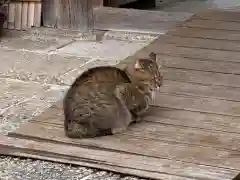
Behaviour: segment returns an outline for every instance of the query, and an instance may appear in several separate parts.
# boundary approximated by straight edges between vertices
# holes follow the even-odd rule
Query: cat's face
[[[160,67],[157,63],[156,56],[156,54],[152,53],[149,55],[149,59],[140,59],[135,62],[134,69],[135,72],[134,73],[135,79],[144,84],[147,84],[151,91],[154,91],[159,90],[160,86],[162,85],[163,79],[162,73],[160,73]]]

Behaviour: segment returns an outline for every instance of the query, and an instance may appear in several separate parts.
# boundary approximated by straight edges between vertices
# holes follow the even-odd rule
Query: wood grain
[[[173,44],[177,44],[177,46],[184,47],[202,48],[206,49],[210,49],[228,51],[235,51],[239,52],[240,50],[240,43],[238,42],[232,41],[218,40],[214,39],[198,38],[187,37],[171,36],[165,36],[160,40],[167,42],[165,43]]]
[[[177,28],[169,32],[168,34],[171,35],[185,37],[191,37],[204,38],[222,40],[236,41],[240,41],[240,31],[234,31],[218,30],[214,30],[214,29],[210,31],[207,29],[192,28],[186,27],[180,27],[182,28]]]
[[[21,24],[21,28],[24,30],[28,28],[28,3],[27,2],[23,2],[22,5],[22,16],[21,21],[22,19]]]
[[[229,116],[225,115],[221,115],[210,113],[206,113],[172,108],[151,106],[148,111],[144,116],[144,120],[146,121],[159,123],[173,125],[189,127],[218,131],[237,133],[239,133],[240,131],[239,121],[239,117]],[[32,122],[36,122],[49,124],[53,124],[54,126],[58,126],[63,127],[63,121],[64,117],[63,116],[62,103],[60,100],[57,104],[47,110],[39,116],[29,121]]]
[[[200,48],[194,47],[186,47],[178,46],[178,44],[166,44],[159,38],[149,45],[142,49],[142,50],[143,51],[137,52],[138,56],[147,55],[151,52],[154,52],[158,54],[164,54],[179,57],[184,57],[197,59],[223,61],[236,62],[240,62],[240,52],[230,51],[226,51],[211,49]]]
[[[39,3],[35,3],[34,8],[35,8],[34,11],[34,22],[33,23],[34,27],[40,27],[41,25],[41,15],[42,5],[39,1]]]
[[[240,87],[240,83],[239,79],[240,77],[239,75],[231,74],[226,74],[214,72],[207,72],[192,70],[183,69],[169,68],[165,68],[161,71],[164,73],[164,79],[177,81],[194,83],[201,84],[209,85],[222,86],[236,87]]]
[[[107,149],[119,152],[149,156],[154,157],[170,159],[178,161],[182,161],[192,163],[198,163],[204,165],[209,165],[213,166],[238,170],[239,168],[240,159],[236,158],[240,153],[240,151],[236,151],[216,149],[215,147],[207,146],[203,147],[206,143],[199,147],[195,144],[187,144],[175,143],[179,140],[173,140],[173,136],[171,140],[164,141],[167,138],[162,135],[156,139],[147,138],[143,138],[139,135],[135,136],[133,135],[138,133],[136,127],[131,127],[131,132],[130,130],[124,134],[112,136],[108,136],[100,138],[94,139],[84,139],[80,140],[76,139],[70,139],[66,137],[63,131],[63,127],[60,127],[49,124],[30,123],[17,132],[10,134],[11,137],[15,137],[29,139],[35,139],[42,142],[51,142],[71,144],[78,146],[86,146],[90,148],[98,148],[107,150]],[[143,123],[140,127],[151,128],[152,124],[147,123]],[[149,149],[147,152],[145,148]],[[163,137],[163,140],[159,139]],[[138,141],[141,139],[141,142]]]
[[[185,57],[179,57],[168,55],[159,54],[157,56],[159,63],[163,65],[164,67],[171,68],[183,69],[192,70],[204,71],[209,72],[213,72],[227,74],[235,74],[239,75],[240,73],[240,59],[239,62],[216,61],[212,60],[197,59]]]
[[[45,142],[41,143],[35,141],[16,139],[12,138],[0,137],[0,143],[2,147],[13,147],[13,149],[18,149],[14,152],[20,152],[23,150],[32,154],[38,154],[46,156],[48,154],[52,155],[59,156],[59,155],[68,159],[78,160],[78,165],[84,165],[84,162],[92,163],[93,167],[98,167],[98,162],[102,165],[111,165],[112,170],[106,166],[102,166],[108,170],[114,171],[114,167],[127,167],[129,170],[132,169],[140,170],[138,176],[149,177],[149,175],[146,171],[154,174],[156,176],[150,176],[159,179],[166,178],[168,174],[173,175],[177,175],[183,178],[184,177],[195,179],[202,179],[206,178],[210,180],[224,180],[232,178],[237,172],[236,170],[233,170],[214,167],[209,168],[209,166],[199,165],[191,163],[187,163],[165,159],[161,159],[161,161],[157,158],[140,156],[114,152],[108,152],[101,150],[87,149],[79,147],[73,146],[66,146],[59,144],[54,144]],[[135,162],[133,167],[132,161]],[[169,179],[172,176],[168,176]],[[164,176],[160,175],[164,174]],[[118,163],[121,162],[121,164]]]
[[[15,5],[15,12],[14,25],[14,29],[19,30],[21,30],[21,25],[22,19],[21,21],[22,15],[22,3],[21,2],[17,2]]]
[[[8,28],[10,29],[14,29],[15,14],[15,3],[10,3],[9,6],[8,22]]]
[[[88,0],[80,0],[82,1],[76,0],[43,0],[43,25],[47,27],[66,29],[66,28],[75,29],[85,33],[86,32],[92,31],[93,27],[94,20],[93,17],[93,2]]]
[[[240,23],[230,22],[215,21],[209,20],[203,20],[198,19],[194,20],[190,20],[180,25],[182,27],[190,27],[206,29],[213,29],[224,30],[235,31],[239,31],[240,29]]]
[[[223,11],[219,9],[210,9],[212,10],[207,10],[199,13],[194,16],[193,17],[193,18],[197,18],[210,20],[219,21],[236,22],[240,22],[240,19],[238,15],[239,15],[239,12],[232,10],[227,10]]]
[[[34,24],[34,14],[35,6],[34,8],[35,4],[33,2],[29,2],[28,11],[28,28],[31,28]]]

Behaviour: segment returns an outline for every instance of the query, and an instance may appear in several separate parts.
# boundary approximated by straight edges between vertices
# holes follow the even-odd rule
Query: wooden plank
[[[239,163],[240,165],[240,158],[237,158],[237,156],[240,152],[236,151],[219,150],[213,147],[208,147],[185,144],[179,144],[175,142],[166,142],[157,140],[142,138],[131,136],[131,132],[128,132],[128,136],[123,134],[112,136],[106,136],[101,138],[77,139],[71,139],[67,138],[63,132],[63,127],[57,127],[50,125],[35,123],[29,123],[23,128],[22,128],[15,133],[10,134],[11,137],[14,137],[26,139],[34,139],[41,142],[49,142],[62,143],[67,145],[71,145],[82,146],[87,148],[104,149],[107,151],[114,151],[124,153],[135,154],[145,156],[149,156],[153,157],[170,159],[172,160],[199,164],[212,166],[216,167],[240,170]],[[144,125],[147,129],[149,125],[145,123]]]
[[[45,160],[53,162],[61,163],[72,164],[89,167],[94,167],[99,169],[103,169],[119,173],[120,172],[124,174],[128,174],[132,175],[139,176],[142,174],[143,174],[142,170],[134,169],[130,169],[123,167],[114,167],[110,165],[104,164],[97,163],[99,164],[97,164],[93,162],[80,161],[73,158],[67,158],[63,156],[59,156],[54,154],[48,154],[48,156],[46,156],[46,154],[39,152],[38,154],[34,153],[30,154],[31,152],[23,152],[15,149],[3,148],[1,149],[0,150],[0,154],[2,150],[2,152],[6,152],[4,154],[15,156],[38,159]],[[195,178],[181,177],[179,176],[161,173],[161,179],[182,180],[198,180]],[[144,171],[144,173],[148,173],[148,176],[145,177],[147,178],[152,176],[151,180],[152,179],[158,179],[158,173]]]
[[[9,6],[8,23],[8,29],[14,29],[15,14],[15,3],[10,3]]]
[[[67,28],[76,29],[80,31],[85,33],[86,32],[92,31],[93,27],[93,6],[92,1],[84,0],[78,1],[80,0],[73,0],[69,1],[63,0],[44,0],[43,3],[43,24],[48,27],[51,27],[63,29]]]
[[[16,139],[14,138],[0,137],[0,143],[2,148],[7,147],[11,148],[11,150],[15,150],[15,152],[27,152],[34,155],[37,154],[51,157],[51,155],[57,157],[61,156],[67,159],[72,160],[72,159],[78,161],[78,165],[86,165],[84,166],[90,165],[84,162],[92,163],[91,166],[92,167],[98,168],[98,164],[108,166],[100,166],[107,170],[114,171],[116,167],[122,167],[128,169],[128,174],[131,174],[143,177],[157,179],[166,178],[168,174],[168,180],[172,175],[189,178],[198,179],[220,180],[224,180],[232,178],[238,172],[235,170],[233,170],[207,166],[181,162],[164,159],[161,159],[150,157],[113,152],[108,152],[101,150],[87,149],[79,147],[73,146],[66,146],[59,144],[55,144],[44,142],[40,143],[35,141]],[[139,174],[135,174],[133,170],[140,170]],[[7,153],[12,153],[8,151]]]
[[[70,1],[59,0],[55,2],[55,6],[57,13],[58,17],[57,15],[57,24],[56,24],[58,28],[62,29],[66,29],[70,27],[71,25],[70,9],[68,4],[69,2]]]
[[[211,86],[207,85],[190,83],[184,82],[174,81],[168,80],[164,80],[164,83],[160,90],[160,93],[164,93],[180,95],[184,95],[198,97],[202,97],[218,99],[227,100],[231,101],[240,102],[240,88],[236,88],[221,86]]]
[[[207,72],[192,70],[169,68],[165,68],[161,71],[164,73],[164,79],[170,80],[187,82],[200,84],[211,85],[223,86],[236,87],[240,87],[240,83],[239,79],[240,77],[239,75],[231,74],[225,74],[213,72]]]
[[[232,51],[231,52],[227,51],[215,50],[209,49],[205,49],[190,47],[179,47],[178,44],[163,44],[163,43],[160,38],[155,41],[140,51],[136,53],[135,57],[140,57],[145,54],[146,55],[150,53],[152,51],[158,54],[164,54],[179,57],[193,58],[198,59],[222,61],[235,62],[239,62],[240,60],[240,52],[236,52]]]
[[[230,10],[224,9],[226,10],[218,9],[210,9],[208,10],[207,10],[203,12],[197,13],[197,14],[193,16],[193,18],[197,18],[210,20],[219,21],[237,22],[240,22],[240,17],[239,19],[240,12]]]
[[[192,27],[206,29],[215,29],[224,30],[235,31],[239,31],[240,29],[240,23],[232,22],[224,22],[220,21],[206,20],[196,19],[192,19],[190,20],[185,22],[178,26],[183,27]]]
[[[42,14],[43,22],[43,26],[47,27],[56,28],[57,18],[58,16],[56,15],[57,11],[56,13],[56,8],[54,8],[56,1],[52,0],[42,0]]]
[[[19,30],[21,30],[21,23],[22,19],[21,21],[22,13],[22,3],[21,2],[17,2],[16,4],[15,2],[15,12],[14,25],[14,29]]]
[[[183,126],[196,128],[203,129],[207,129],[219,131],[223,131],[235,133],[239,133],[240,131],[239,121],[239,117],[230,116],[214,114],[210,113],[206,113],[190,111],[179,109],[168,108],[151,106],[148,111],[145,115],[144,118],[146,121],[155,122],[166,124],[170,124],[179,126]],[[53,124],[54,126],[58,126],[63,127],[63,121],[64,117],[63,116],[62,103],[60,100],[57,104],[48,109],[43,113],[39,116],[32,119],[28,122],[38,122],[48,124]]]
[[[25,29],[24,30],[28,28],[28,3],[27,2],[23,2],[22,5],[22,16],[21,21],[22,19],[21,25],[21,29]]]
[[[189,111],[178,109],[167,108],[161,107],[151,107],[148,111],[144,120],[148,122],[153,122],[172,125],[179,126],[187,127],[205,130],[218,131],[234,133],[238,133],[239,135],[240,130],[239,121],[239,117],[230,116],[199,112]]]
[[[35,5],[34,9],[35,7],[34,12],[34,22],[33,23],[34,27],[40,27],[41,25],[41,13],[42,5],[39,1],[39,3],[35,3]]]
[[[177,36],[169,36],[167,35],[163,37],[160,39],[166,43],[173,44],[177,44],[177,46],[184,47],[190,47],[208,49],[220,50],[229,51],[240,51],[240,42],[230,41],[223,40],[219,40],[200,38],[181,37]]]
[[[198,128],[203,129],[207,129],[223,131],[237,133],[240,131],[239,121],[239,117],[230,116],[226,116],[208,113],[196,112],[179,109],[166,108],[160,107],[151,107],[146,114],[145,117],[147,121],[164,123],[165,124],[179,125],[184,126]],[[63,121],[64,117],[63,116],[62,103],[60,100],[57,104],[48,109],[43,113],[39,116],[29,121],[32,122],[37,122],[55,124],[53,125],[63,127]],[[152,118],[153,115],[156,118]]]
[[[240,41],[240,31],[235,31],[217,30],[212,30],[196,28],[182,27],[181,27],[170,31],[169,33],[168,31],[168,35],[171,35],[185,37],[190,37],[205,38],[222,40],[239,41]]]
[[[28,11],[28,28],[31,28],[33,26],[34,22],[34,16],[35,4],[33,2],[29,2]]]
[[[183,57],[177,57],[169,55],[163,55],[161,54],[156,57],[159,59],[159,63],[163,65],[164,67],[181,69],[185,69],[202,71],[211,72],[223,73],[230,74],[235,74],[239,75],[240,73],[240,59],[239,62],[234,62],[218,61],[210,60],[198,59]]]
[[[239,110],[240,106],[240,102],[236,102],[224,100],[214,99],[213,98],[193,97],[181,95],[160,94],[156,93],[156,99],[153,105],[158,106],[172,108],[178,109],[182,109],[192,111],[202,112],[211,113],[234,116],[240,116],[240,112]]]

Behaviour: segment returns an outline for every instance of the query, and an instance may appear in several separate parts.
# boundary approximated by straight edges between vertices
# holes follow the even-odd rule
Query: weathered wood
[[[67,28],[74,29],[78,30],[82,32],[88,32],[92,30],[93,28],[93,6],[92,1],[86,0],[70,0],[43,0],[43,22],[44,26],[58,28],[63,29]]]
[[[169,124],[196,128],[203,129],[207,129],[221,131],[231,132],[235,133],[239,133],[240,129],[239,122],[239,117],[221,115],[209,113],[197,112],[179,109],[168,108],[160,107],[155,107],[151,106],[144,118],[144,120],[152,122],[156,122],[165,124]],[[63,125],[63,118],[62,101],[59,101],[57,104],[48,109],[43,113],[39,116],[29,121],[31,122],[37,122],[51,124],[62,127]]]
[[[28,3],[27,2],[23,2],[22,5],[22,13],[21,17],[22,15],[21,22],[21,29],[27,29],[28,27]]]
[[[15,14],[14,25],[14,29],[19,30],[21,29],[21,23],[22,19],[21,21],[22,15],[22,3],[20,2],[16,2],[15,5]]]
[[[144,120],[146,121],[167,124],[181,126],[197,128],[202,129],[207,129],[219,131],[223,131],[235,133],[239,133],[240,131],[239,121],[239,117],[230,116],[207,113],[177,109],[151,106],[146,114],[145,113]],[[57,104],[47,110],[39,116],[29,121],[30,122],[35,122],[51,124],[61,127],[63,126],[63,121],[64,117],[63,116],[62,103],[60,100]]]
[[[205,49],[190,47],[182,47],[177,45],[179,44],[165,44],[165,43],[161,41],[161,37],[144,48],[140,51],[136,53],[135,57],[140,57],[148,55],[150,52],[154,52],[158,54],[164,54],[179,57],[183,57],[207,60],[225,61],[236,62],[240,62],[240,52],[230,51],[226,51],[210,49]]]
[[[137,128],[131,128],[132,132],[130,131],[120,135],[110,136],[106,136],[101,138],[95,139],[84,139],[80,140],[76,139],[70,139],[66,137],[63,131],[63,126],[59,127],[48,124],[32,123],[28,123],[25,127],[18,131],[9,135],[12,137],[16,137],[26,139],[35,139],[42,142],[49,142],[53,141],[56,143],[63,143],[70,144],[78,146],[83,146],[87,148],[93,148],[107,149],[119,152],[119,151],[127,153],[149,156],[153,157],[171,159],[192,163],[196,163],[218,167],[225,168],[234,169],[238,170],[239,168],[240,159],[233,157],[240,155],[240,152],[236,151],[216,149],[214,143],[212,147],[203,146],[207,143],[203,143],[200,147],[198,145],[176,143],[179,141],[174,139],[175,135],[171,140],[164,141],[165,138],[162,135],[157,139],[151,139],[149,134],[149,139],[147,138],[136,136],[135,138],[134,134]],[[141,125],[148,129],[152,127],[152,124],[144,123]],[[162,137],[163,137],[163,141],[159,139]],[[144,147],[148,148],[148,152]],[[220,135],[218,138],[221,139]],[[141,142],[138,141],[141,139]]]
[[[15,3],[10,3],[9,6],[8,22],[8,28],[10,29],[14,29],[15,14]]]
[[[41,15],[42,5],[39,1],[39,3],[35,3],[35,5],[34,9],[35,7],[34,12],[34,24],[33,22],[34,27],[40,27],[41,25]]]
[[[217,30],[212,30],[210,31],[207,29],[192,28],[186,27],[181,27],[176,29],[175,29],[169,32],[168,34],[171,35],[185,37],[190,37],[205,38],[223,40],[236,41],[240,41],[240,31],[235,31]]]
[[[171,68],[165,68],[162,70],[164,74],[164,79],[170,80],[187,82],[194,83],[209,85],[227,86],[232,87],[240,87],[240,80],[239,82],[240,75],[231,74],[227,74],[212,72],[207,72],[192,70],[181,69]]]
[[[59,163],[74,164],[76,165],[94,167],[99,169],[103,169],[115,172],[121,172],[124,174],[134,174],[132,173],[133,171],[136,176],[144,176],[142,171],[142,170],[125,168],[126,167],[113,167],[110,165],[91,162],[81,161],[71,158],[72,159],[61,156],[55,155],[56,154],[51,154],[47,156],[43,155],[39,155],[42,153],[34,154],[30,154],[30,152],[19,152],[18,150],[14,149],[4,148],[3,147],[0,151],[6,152],[9,154],[8,155],[25,157],[28,158],[40,159]],[[197,180],[196,178],[180,177],[181,176],[166,174],[162,173],[161,175],[161,179],[182,180]],[[150,176],[155,178],[150,178],[153,179],[158,179],[155,177],[158,177],[159,173],[155,172],[149,172],[145,171],[144,173],[147,174],[146,178]],[[234,174],[234,172],[232,172],[231,175]],[[6,151],[5,149],[6,149],[8,150]]]
[[[48,27],[56,28],[57,24],[56,23],[57,21],[56,14],[55,1],[51,0],[42,0],[42,10],[43,26]]]
[[[209,20],[201,20],[199,19],[195,20],[192,19],[180,25],[182,27],[192,27],[206,29],[215,29],[224,30],[235,31],[239,31],[240,29],[240,23],[230,22],[215,21]]]
[[[163,55],[161,54],[156,57],[159,59],[159,63],[163,65],[164,67],[182,69],[196,70],[200,71],[213,72],[231,74],[240,74],[240,59],[239,62],[234,62],[218,61],[210,60],[198,59],[183,57],[179,57],[168,55]]]
[[[222,50],[227,51],[240,51],[240,42],[231,41],[219,40],[210,39],[200,38],[181,37],[177,36],[164,36],[164,37],[160,39],[166,43],[173,44],[177,44],[177,46],[182,47],[203,48],[206,49]]]
[[[164,93],[181,95],[185,95],[195,97],[202,97],[218,99],[233,101],[240,102],[240,88],[235,88],[223,86],[216,86],[200,84],[191,83],[168,80],[164,80],[164,84],[161,88],[160,93]]]
[[[197,18],[210,20],[221,21],[236,22],[240,22],[239,13],[238,11],[231,10],[227,10],[227,9],[223,11],[220,9],[210,9],[205,11],[204,11],[197,14],[193,16],[193,18]]]
[[[116,152],[90,149],[73,146],[66,146],[59,144],[55,144],[44,142],[41,143],[34,141],[17,139],[13,138],[1,137],[0,139],[1,149],[9,147],[10,150],[4,149],[9,155],[13,151],[14,153],[21,152],[29,153],[35,155],[55,157],[56,158],[60,156],[66,159],[73,160],[79,164],[77,165],[87,165],[91,164],[91,167],[99,168],[99,163],[101,168],[112,171],[116,171],[115,168],[122,167],[127,168],[128,172],[126,170],[125,173],[129,173],[144,177],[148,178],[159,179],[165,178],[169,179],[172,175],[179,176],[182,178],[201,179],[218,180],[222,180],[231,179],[238,172],[235,170],[205,166],[192,163],[188,163],[176,161],[165,159],[161,159],[161,161],[157,158],[151,157],[147,157],[131,154],[127,154]],[[135,174],[137,170],[139,174]]]
[[[225,115],[227,115],[240,116],[240,112],[239,110],[240,106],[240,102],[236,102],[224,100],[209,98],[195,97],[179,95],[160,94],[156,94],[156,99],[153,105],[158,106],[173,108],[186,110],[203,112],[220,114]]]
[[[35,9],[34,4],[33,2],[29,2],[28,11],[28,28],[31,28],[34,24],[34,17],[35,11],[34,13]]]

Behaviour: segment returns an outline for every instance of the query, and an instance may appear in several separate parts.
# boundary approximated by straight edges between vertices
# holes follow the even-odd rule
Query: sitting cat
[[[87,138],[118,133],[125,131],[129,125],[134,121],[140,121],[140,116],[148,107],[150,100],[152,100],[153,94],[162,84],[163,79],[156,61],[156,55],[152,52],[149,59],[140,59],[128,64],[124,70],[121,70],[115,67],[109,66],[103,66],[92,68],[86,71],[79,76],[72,85],[65,96],[63,102],[64,114],[65,118],[64,123],[64,129],[67,136],[71,138]]]

